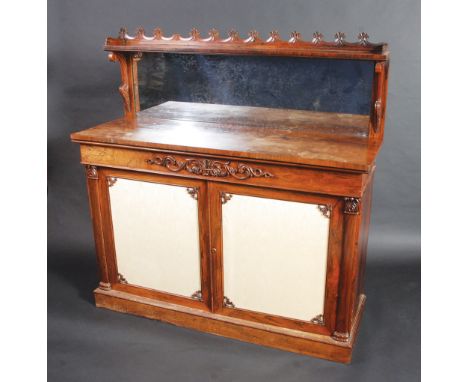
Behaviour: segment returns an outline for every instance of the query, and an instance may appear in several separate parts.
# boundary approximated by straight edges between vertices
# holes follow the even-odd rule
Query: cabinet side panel
[[[358,294],[364,294],[364,283],[365,273],[367,254],[368,238],[371,215],[372,194],[373,190],[373,182],[374,178],[373,173],[367,187],[364,193],[362,201],[362,218],[359,242],[360,266],[359,272],[358,287]],[[357,309],[357,300],[355,308],[355,312]]]

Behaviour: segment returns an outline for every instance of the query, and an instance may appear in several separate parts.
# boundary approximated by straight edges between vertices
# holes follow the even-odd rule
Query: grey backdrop
[[[188,381],[262,380],[295,381],[414,381],[420,378],[420,42],[420,3],[416,0],[297,1],[229,0],[170,1],[48,0],[48,180],[49,354],[49,376],[51,381]],[[378,160],[374,191],[372,224],[370,232],[367,279],[368,302],[352,365],[345,366],[182,329],[158,322],[93,308],[92,290],[97,284],[96,266],[83,169],[79,163],[79,148],[69,142],[69,134],[122,115],[122,103],[117,90],[120,75],[118,64],[109,63],[102,48],[105,36],[116,35],[120,26],[127,26],[130,32],[142,25],[148,32],[158,25],[168,34],[175,32],[187,34],[194,25],[204,34],[213,26],[225,33],[233,27],[243,35],[255,28],[265,38],[271,29],[277,29],[284,39],[295,29],[308,39],[317,29],[330,40],[337,31],[345,32],[349,40],[355,40],[359,32],[366,31],[373,41],[386,41],[390,44],[391,60],[385,143]]]

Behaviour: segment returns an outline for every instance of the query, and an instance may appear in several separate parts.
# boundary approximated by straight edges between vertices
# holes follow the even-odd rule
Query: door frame
[[[335,331],[338,297],[341,259],[343,250],[343,202],[341,198],[302,192],[288,191],[224,183],[207,182],[210,224],[210,246],[212,290],[212,300],[211,304],[213,312],[232,317],[282,327],[327,335],[331,335]],[[243,309],[226,306],[224,302],[224,278],[223,255],[222,220],[222,201],[226,194],[235,194],[288,201],[323,205],[328,207],[330,214],[329,235],[325,292],[323,321],[316,323]]]
[[[208,254],[209,233],[207,223],[208,219],[207,196],[207,182],[202,180],[176,177],[146,173],[128,170],[123,170],[100,167],[99,172],[99,185],[101,201],[100,205],[103,228],[103,237],[105,245],[105,260],[109,276],[109,281],[113,290],[125,292],[135,295],[199,309],[206,311],[211,310],[211,298],[210,261]],[[185,187],[191,189],[186,196],[196,199],[198,207],[198,215],[200,258],[200,268],[201,298],[192,298],[167,292],[130,284],[119,278],[114,236],[109,188],[113,185],[113,178]]]

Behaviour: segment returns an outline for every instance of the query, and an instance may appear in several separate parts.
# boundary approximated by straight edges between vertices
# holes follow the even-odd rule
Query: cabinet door
[[[226,313],[234,315],[231,310],[243,310],[251,312],[244,315],[240,312],[239,317],[256,318],[260,321],[282,324],[276,317],[288,319],[298,327],[303,327],[305,322],[312,325],[324,325],[324,318],[327,308],[327,291],[328,287],[335,288],[331,280],[327,287],[327,276],[331,272],[336,273],[336,269],[328,269],[330,248],[331,216],[335,201],[305,194],[262,190],[230,186],[219,188],[222,263],[223,309]],[[253,312],[261,313],[256,316]]]
[[[110,213],[112,222],[116,267],[120,284],[127,284],[187,298],[201,300],[202,292],[209,293],[202,284],[203,251],[203,233],[199,223],[201,219],[199,203],[203,196],[204,182],[182,180],[138,174],[136,180],[121,172],[112,176],[108,176]]]

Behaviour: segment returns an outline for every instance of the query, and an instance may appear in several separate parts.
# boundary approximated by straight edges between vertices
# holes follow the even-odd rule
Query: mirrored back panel
[[[138,75],[140,106],[141,110],[169,101],[175,101],[224,104],[229,105],[254,106],[369,115],[371,102],[374,61],[352,60],[342,60],[290,57],[213,55],[162,53],[144,53],[142,59],[138,63]]]

